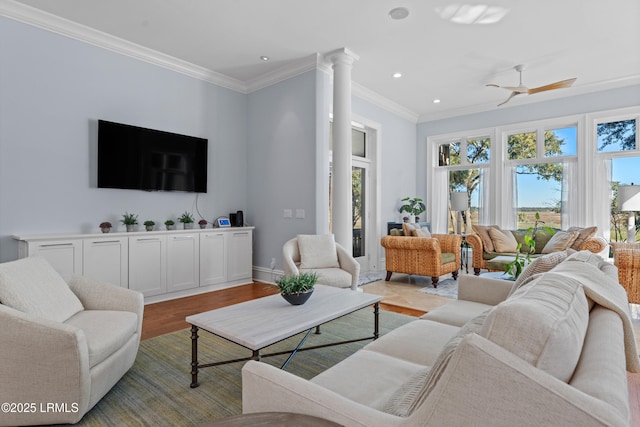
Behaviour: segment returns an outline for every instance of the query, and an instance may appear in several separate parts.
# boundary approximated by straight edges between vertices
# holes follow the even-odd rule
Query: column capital
[[[355,61],[359,60],[359,56],[352,51],[345,47],[343,48],[337,49],[326,54],[325,57],[334,65],[339,64],[352,65]]]

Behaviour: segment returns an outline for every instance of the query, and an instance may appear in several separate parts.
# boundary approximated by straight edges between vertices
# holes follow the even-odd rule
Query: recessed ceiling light
[[[260,60],[264,61],[268,61],[270,58],[266,56],[260,56]]]
[[[434,99],[433,102],[435,104],[437,104],[441,102],[441,100],[439,99]]]
[[[493,24],[498,22],[504,18],[509,11],[507,8],[496,6],[491,6],[484,4],[453,4],[443,7],[438,7],[435,9],[440,18],[454,23],[463,24]]]
[[[393,77],[397,79],[402,77],[402,73],[398,72],[397,72],[393,74]]]
[[[394,8],[389,11],[389,15],[392,19],[397,20],[401,20],[407,18],[409,14],[409,10],[405,7],[397,7],[395,8]]]

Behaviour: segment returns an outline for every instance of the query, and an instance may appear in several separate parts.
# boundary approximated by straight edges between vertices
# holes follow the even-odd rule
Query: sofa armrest
[[[402,418],[390,415],[350,400],[332,391],[292,374],[262,362],[250,361],[242,367],[242,399],[243,413],[268,412],[292,412],[310,415],[330,420],[341,425],[360,426],[397,426],[402,424]]]
[[[508,296],[513,286],[514,282],[510,281],[479,276],[459,275],[458,294],[458,299],[481,303],[491,305],[496,305],[505,300]]]
[[[33,413],[0,413],[0,425],[64,424],[77,422],[86,411],[90,401],[91,382],[87,342],[84,333],[75,327],[33,316],[0,304],[0,365],[0,402],[13,402],[18,403],[33,402],[37,404],[50,402],[65,403],[69,405],[76,404],[78,409],[77,413],[44,413],[37,411]]]
[[[295,262],[297,258],[299,261],[299,252],[297,244],[297,239],[295,238],[284,243],[282,251],[283,253],[283,270],[285,275],[299,275],[299,270]]]
[[[102,310],[129,311],[138,315],[138,335],[141,331],[144,308],[144,298],[142,293],[81,276],[70,276],[67,280],[69,287],[79,299],[86,310]]]
[[[601,252],[606,248],[608,243],[603,237],[597,236],[593,236],[585,241],[579,250],[587,250],[593,253],[597,254]]]
[[[357,286],[359,279],[360,265],[354,257],[346,251],[344,247],[336,243],[336,247],[338,259],[339,265],[340,263],[340,268],[350,273],[352,277],[352,289],[357,291]]]

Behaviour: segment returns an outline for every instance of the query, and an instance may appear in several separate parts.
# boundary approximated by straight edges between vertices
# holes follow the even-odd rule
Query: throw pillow
[[[597,225],[592,227],[588,227],[584,228],[578,227],[571,227],[566,231],[570,232],[577,231],[579,234],[571,246],[572,249],[577,250],[581,250],[582,245],[589,239],[595,235],[597,231]]]
[[[34,256],[0,264],[0,303],[25,313],[56,322],[63,322],[84,309],[83,305],[64,280],[44,258]]]
[[[548,254],[554,252],[563,251],[569,248],[577,238],[579,233],[576,231],[570,232],[560,231],[555,233],[551,239],[547,243],[542,250],[541,254]]]
[[[499,345],[534,366],[565,382],[570,380],[580,358],[589,320],[589,305],[580,281],[550,271],[540,275],[526,285],[518,289],[512,296],[495,307],[489,314],[480,331],[480,335]]]
[[[394,228],[390,230],[390,235],[393,236],[404,236],[404,234],[402,230],[395,228]]]
[[[414,236],[414,232],[415,230],[420,228],[420,225],[415,223],[403,223],[402,226],[404,236]]]
[[[479,236],[482,242],[483,246],[483,250],[486,252],[494,252],[494,246],[490,236],[489,237],[488,228],[496,226],[489,226],[477,225],[473,224],[472,227],[473,231]]]
[[[297,237],[301,260],[300,269],[340,268],[338,260],[336,246],[333,233],[329,235],[298,235]]]
[[[528,282],[531,277],[538,274],[547,272],[551,270],[566,259],[568,255],[567,251],[560,251],[535,258],[529,265],[525,267],[514,283],[510,295],[514,293],[519,288]]]
[[[495,252],[502,253],[515,253],[517,250],[517,241],[514,236],[512,232],[508,230],[503,230],[498,227],[491,227],[488,231],[494,246]]]
[[[424,228],[419,228],[414,230],[413,232],[413,236],[418,237],[422,237],[431,238],[431,234],[427,228],[426,227]]]

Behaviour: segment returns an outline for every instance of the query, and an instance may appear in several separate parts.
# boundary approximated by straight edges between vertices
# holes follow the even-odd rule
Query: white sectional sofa
[[[640,371],[625,291],[617,282],[616,268],[590,252],[582,251],[571,255],[561,262],[558,254],[543,258],[530,266],[516,282],[469,276],[460,277],[459,298],[383,336],[311,380],[306,380],[263,363],[252,361],[243,366],[243,412],[282,411],[308,414],[328,419],[346,426],[541,426],[545,425],[626,426],[631,424],[626,373]],[[555,268],[545,273],[533,274],[556,264]]]

